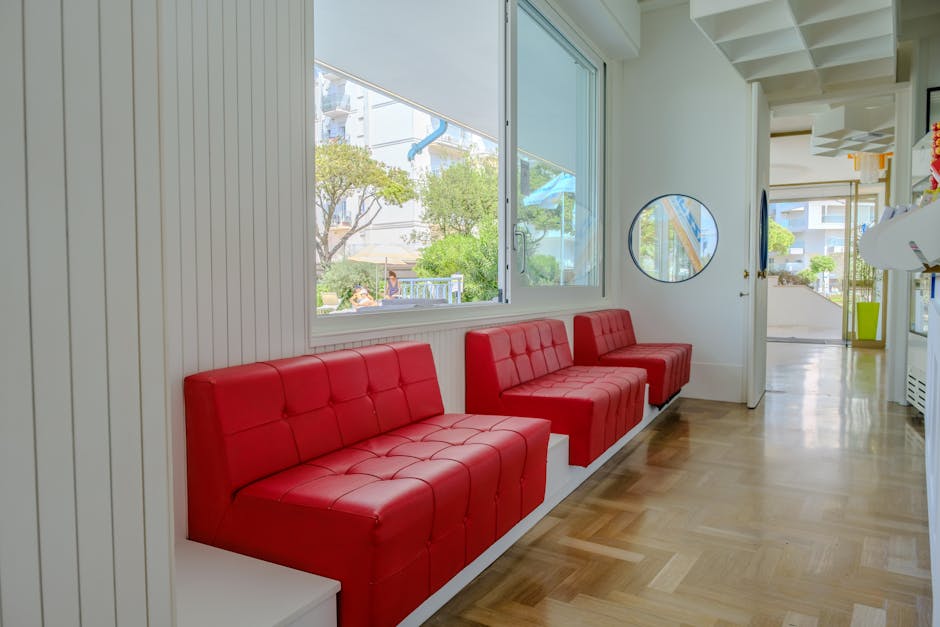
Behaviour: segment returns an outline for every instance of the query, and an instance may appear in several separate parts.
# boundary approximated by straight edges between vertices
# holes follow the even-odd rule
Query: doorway
[[[767,328],[768,341],[837,344],[873,347],[883,347],[885,276],[864,262],[858,254],[858,240],[867,228],[876,222],[884,196],[883,184],[861,186],[856,179],[813,184],[778,185],[770,187],[768,213],[771,220]]]

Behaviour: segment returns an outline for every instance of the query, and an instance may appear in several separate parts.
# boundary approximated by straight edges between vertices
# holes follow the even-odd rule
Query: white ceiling
[[[760,81],[770,101],[782,93],[788,97],[822,95],[833,90],[873,83],[890,84],[895,81],[897,40],[894,0],[690,0],[690,16],[705,35],[726,57],[746,81]]]

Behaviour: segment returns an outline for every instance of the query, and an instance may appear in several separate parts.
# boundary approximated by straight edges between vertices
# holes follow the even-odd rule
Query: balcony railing
[[[463,274],[455,274],[448,277],[422,278],[400,278],[398,281],[401,299],[423,299],[438,300],[445,299],[448,304],[461,303],[463,290]]]
[[[325,94],[321,100],[321,107],[324,114],[330,117],[335,117],[339,115],[348,115],[351,111],[350,98],[348,94]]]

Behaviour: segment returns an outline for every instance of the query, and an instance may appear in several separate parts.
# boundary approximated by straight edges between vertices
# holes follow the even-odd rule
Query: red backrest
[[[575,315],[573,324],[574,330],[574,354],[575,362],[582,365],[596,363],[600,356],[616,349],[636,344],[636,339],[629,311],[621,309],[610,309]]]
[[[509,388],[572,365],[573,361],[564,324],[557,320],[538,320],[516,324],[469,331],[465,336],[466,384],[467,411],[491,412],[498,411],[499,394]]]
[[[187,419],[187,444],[190,538],[210,539],[235,492],[253,481],[399,426],[444,413],[432,354],[428,344],[402,342],[257,363],[189,375],[184,382]]]

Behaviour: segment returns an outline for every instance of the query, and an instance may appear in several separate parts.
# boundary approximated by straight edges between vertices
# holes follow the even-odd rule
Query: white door
[[[769,109],[766,97],[759,83],[754,83],[751,88],[750,117],[751,125],[749,142],[748,177],[752,181],[749,193],[749,219],[747,256],[745,266],[749,275],[748,291],[745,295],[748,300],[746,352],[745,361],[747,406],[752,409],[759,404],[764,395],[766,384],[767,332],[767,280],[760,275],[761,206],[761,196],[769,184]]]

